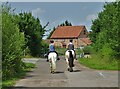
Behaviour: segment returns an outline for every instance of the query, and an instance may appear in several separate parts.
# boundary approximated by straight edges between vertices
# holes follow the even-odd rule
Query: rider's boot
[[[47,54],[47,58],[46,62],[49,62],[48,56]]]
[[[60,60],[59,56],[57,59],[58,60]]]

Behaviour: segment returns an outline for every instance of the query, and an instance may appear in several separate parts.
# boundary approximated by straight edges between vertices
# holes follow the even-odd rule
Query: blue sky
[[[10,3],[12,8],[16,8],[15,12],[17,13],[24,12],[24,11],[27,12],[32,12],[33,16],[37,17],[39,18],[42,25],[43,27],[48,21],[49,23],[49,24],[47,28],[46,29],[48,30],[53,28],[62,23],[66,20],[67,20],[72,23],[72,25],[76,26],[77,24],[77,26],[81,25],[85,25],[88,31],[89,29],[90,31],[91,24],[93,19],[97,18],[98,13],[102,11],[103,9],[104,2],[12,2]],[[45,33],[48,34],[50,33]]]

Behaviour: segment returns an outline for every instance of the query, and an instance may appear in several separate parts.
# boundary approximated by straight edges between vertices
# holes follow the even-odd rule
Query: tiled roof
[[[75,38],[79,36],[81,32],[85,27],[86,26],[59,26],[61,27],[57,27],[56,30],[55,30],[50,38]]]

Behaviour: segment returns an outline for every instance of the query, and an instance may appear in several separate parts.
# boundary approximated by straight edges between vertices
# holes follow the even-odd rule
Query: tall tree
[[[13,12],[11,11],[11,7],[8,6],[8,4],[6,4],[2,6],[2,75],[3,73],[2,78],[3,80],[8,79],[14,76],[15,74],[20,73],[23,68],[22,64],[24,63],[21,60],[21,59],[23,55],[23,49],[24,51],[23,47],[25,43],[24,42],[24,33],[20,32],[20,28],[19,30],[17,23],[13,20],[15,19]]]
[[[41,41],[42,43],[42,38],[45,31],[43,27],[42,29],[42,25],[40,23],[39,19],[34,17],[33,17],[31,13],[27,13],[23,12],[25,13],[20,13],[18,17],[16,18],[20,19],[16,22],[19,24],[19,28],[21,32],[24,32],[26,41],[26,47],[28,47],[30,51],[31,55],[36,56],[40,56],[40,55],[42,51],[41,50],[42,45]]]
[[[54,27],[53,29],[49,34],[47,38],[48,39],[49,39],[55,30],[57,28]]]
[[[67,19],[66,21],[59,25],[60,26],[72,26],[71,21],[70,23]]]
[[[65,26],[71,26],[73,25],[66,20],[65,22]]]
[[[92,34],[90,34],[90,37],[91,39],[94,43],[96,50],[98,50],[98,51],[106,47],[107,49],[107,47],[111,49],[112,50],[110,54],[110,55],[115,57],[116,56],[118,57],[120,53],[120,50],[118,50],[120,46],[119,45],[120,43],[118,42],[119,36],[118,38],[118,33],[120,30],[118,27],[118,20],[119,13],[118,8],[120,8],[119,3],[115,2],[111,2],[113,3],[106,3],[104,6],[104,7],[103,11],[98,14],[98,18],[95,20],[94,20],[92,24],[93,24],[91,28],[92,30]]]

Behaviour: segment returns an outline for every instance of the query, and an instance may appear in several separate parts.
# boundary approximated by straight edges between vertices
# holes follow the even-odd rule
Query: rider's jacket
[[[74,46],[73,43],[70,42],[68,45],[68,50],[74,50]]]
[[[56,51],[55,50],[54,44],[50,44],[49,49],[50,52]]]

